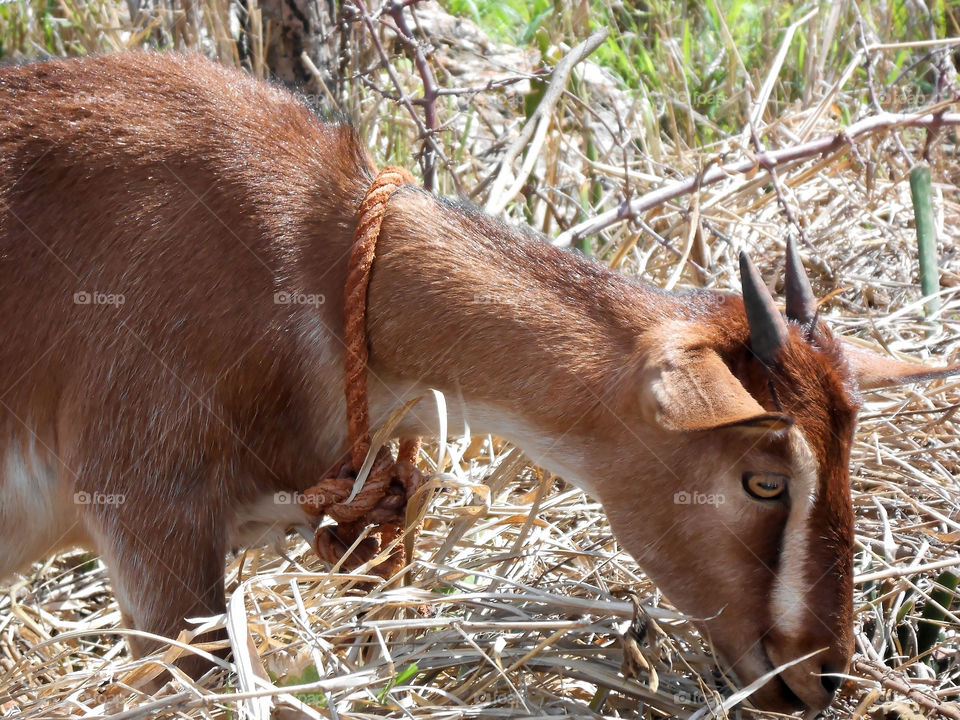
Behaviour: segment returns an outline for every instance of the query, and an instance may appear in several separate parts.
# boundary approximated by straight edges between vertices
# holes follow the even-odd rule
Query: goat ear
[[[766,411],[746,390],[715,351],[701,348],[681,353],[649,369],[644,386],[645,400],[655,422],[665,429],[680,432],[691,432],[733,427],[764,432],[781,430],[792,425],[792,418],[781,413]]]
[[[933,380],[960,373],[960,364],[941,368],[934,368],[918,363],[907,362],[886,356],[844,339],[842,343],[844,355],[857,380],[859,389],[872,389]]]

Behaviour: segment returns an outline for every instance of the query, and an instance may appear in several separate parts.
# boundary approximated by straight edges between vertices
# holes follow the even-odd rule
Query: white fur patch
[[[343,389],[343,356],[340,341],[336,339],[322,316],[312,310],[310,306],[303,306],[297,321],[296,337],[300,347],[300,356],[310,358],[310,365],[304,370],[310,378],[310,387],[320,394],[310,406],[312,416],[310,425],[315,431],[315,447],[322,453],[327,452],[332,448],[343,448],[347,442],[346,426],[344,420],[346,416],[346,402]]]
[[[37,445],[35,438],[30,437],[25,452],[19,438],[14,438],[8,443],[0,465],[0,543],[4,548],[0,561],[0,579],[64,547],[81,542],[83,533],[78,521],[77,505],[74,501],[71,484],[59,478],[47,451]]]
[[[289,528],[310,523],[311,519],[301,507],[302,493],[282,492],[261,495],[253,502],[241,506],[237,511],[232,522],[227,544],[230,548],[249,547],[278,544],[282,539]]]
[[[781,632],[789,636],[796,636],[803,630],[808,603],[809,580],[804,570],[809,553],[809,545],[812,540],[809,528],[809,517],[817,495],[818,469],[816,460],[798,427],[790,429],[790,442],[794,469],[789,488],[791,500],[791,511],[783,535],[784,540],[780,560],[780,568],[772,599],[774,620]]]
[[[463,411],[471,428],[476,428],[508,438],[524,452],[535,464],[561,476],[588,494],[593,494],[591,485],[583,477],[580,469],[586,464],[582,455],[577,449],[580,444],[570,438],[546,433],[519,415],[507,412],[500,408],[479,403],[472,403]]]
[[[579,450],[582,444],[568,437],[547,433],[519,414],[500,406],[478,401],[466,401],[461,397],[448,393],[445,397],[446,430],[449,435],[478,434],[492,434],[508,439],[525,453],[533,463],[561,476],[588,494],[596,496],[590,483],[584,478],[582,470],[586,463],[583,454]],[[391,410],[412,398],[420,396],[430,397],[430,389],[421,385],[413,385],[389,396],[380,389],[371,387],[371,423],[374,428],[384,420]],[[421,402],[412,409],[403,420],[399,429],[401,434],[437,436],[441,427],[434,402]]]

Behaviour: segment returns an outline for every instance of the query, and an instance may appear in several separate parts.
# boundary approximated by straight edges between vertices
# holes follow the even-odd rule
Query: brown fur
[[[341,331],[345,262],[357,208],[372,177],[372,163],[349,127],[322,123],[289,95],[194,56],[130,54],[5,68],[0,75],[0,311],[5,319],[0,354],[0,544],[4,575],[66,544],[85,543],[105,555],[124,614],[134,627],[174,636],[187,617],[223,611],[223,557],[257,507],[269,513],[256,532],[296,522],[298,510],[270,505],[273,492],[305,490],[345,459]],[[460,205],[405,187],[390,199],[373,268],[369,302],[372,414],[375,423],[406,398],[434,386],[448,394],[452,419],[514,439],[537,460],[587,485],[608,510],[614,532],[678,606],[696,617],[743,682],[796,655],[824,648],[824,654],[791,669],[755,697],[762,707],[792,709],[797,695],[814,708],[830,701],[817,673],[844,669],[851,653],[852,520],[846,469],[856,410],[845,362],[825,327],[813,347],[793,327],[772,384],[752,355],[742,301],[712,293],[669,295],[639,284]],[[809,517],[810,550],[799,570],[808,589],[801,630],[784,632],[770,599],[781,573],[780,547],[794,503],[759,502],[741,490],[740,475],[747,471],[799,473],[791,443],[801,436],[817,458],[816,499]],[[722,493],[727,501],[716,507],[675,504],[678,491]],[[122,293],[123,305],[77,304],[75,294]],[[120,504],[74,503],[77,492],[122,495]],[[277,291],[325,297],[318,305],[277,303]],[[432,432],[435,421],[420,408],[403,432]]]

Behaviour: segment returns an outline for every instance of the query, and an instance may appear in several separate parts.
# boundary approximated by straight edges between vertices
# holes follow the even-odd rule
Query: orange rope
[[[360,206],[347,272],[345,301],[346,389],[349,434],[352,447],[353,468],[359,470],[369,450],[370,443],[366,372],[368,359],[368,348],[366,336],[366,309],[370,272],[387,202],[394,191],[402,185],[416,183],[411,174],[402,167],[386,167],[376,176]]]
[[[351,565],[359,565],[375,556],[380,549],[402,535],[406,503],[424,480],[416,468],[420,444],[419,438],[403,440],[397,460],[393,459],[387,448],[381,448],[362,488],[350,502],[345,502],[352,491],[356,475],[369,452],[371,444],[367,390],[367,368],[369,353],[366,332],[367,296],[372,265],[387,202],[394,191],[403,185],[416,183],[414,177],[402,167],[386,167],[380,171],[369,188],[358,210],[358,219],[348,264],[345,297],[345,388],[347,407],[348,436],[351,448],[351,469],[342,471],[338,477],[325,479],[306,491],[306,510],[317,517],[328,515],[338,522],[337,526],[318,529],[314,542],[314,549],[320,557],[335,565],[368,525],[376,525],[370,536],[379,534],[380,538],[370,537],[359,544],[351,557]],[[383,577],[392,576],[404,564],[402,545],[375,571]]]

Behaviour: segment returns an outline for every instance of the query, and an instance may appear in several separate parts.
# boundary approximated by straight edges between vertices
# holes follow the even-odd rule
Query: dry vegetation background
[[[836,332],[933,362],[960,362],[960,207],[957,135],[951,130],[896,129],[859,137],[853,145],[779,165],[774,175],[760,167],[659,203],[582,238],[570,229],[650,191],[714,167],[835,134],[877,113],[956,110],[957,2],[784,3],[773,6],[723,0],[696,6],[602,0],[405,3],[247,0],[0,0],[0,56],[8,60],[152,47],[192,49],[295,86],[318,111],[348,114],[380,162],[404,164],[440,193],[464,196],[505,217],[573,242],[578,252],[666,288],[709,287],[739,290],[736,253],[746,247],[777,291],[786,234],[797,235],[822,308]],[[0,715],[14,717],[269,717],[272,711],[328,718],[674,717],[752,713],[720,704],[730,692],[704,643],[616,545],[599,505],[557,478],[539,475],[517,451],[494,438],[444,438],[427,446],[424,463],[441,489],[429,509],[406,585],[361,574],[330,573],[297,535],[278,549],[252,549],[229,560],[227,582],[232,597],[226,622],[237,661],[195,683],[182,676],[151,697],[142,684],[185,648],[139,662],[128,657],[105,570],[98,559],[77,551],[50,559],[6,588],[0,600]],[[899,712],[958,718],[960,605],[955,598],[960,534],[960,425],[960,379],[868,394],[851,461],[857,525],[856,598],[858,658],[829,717],[896,717]],[[908,173],[926,161],[932,170],[942,289],[940,311],[925,318]],[[585,60],[575,50],[598,27],[610,30]]]

